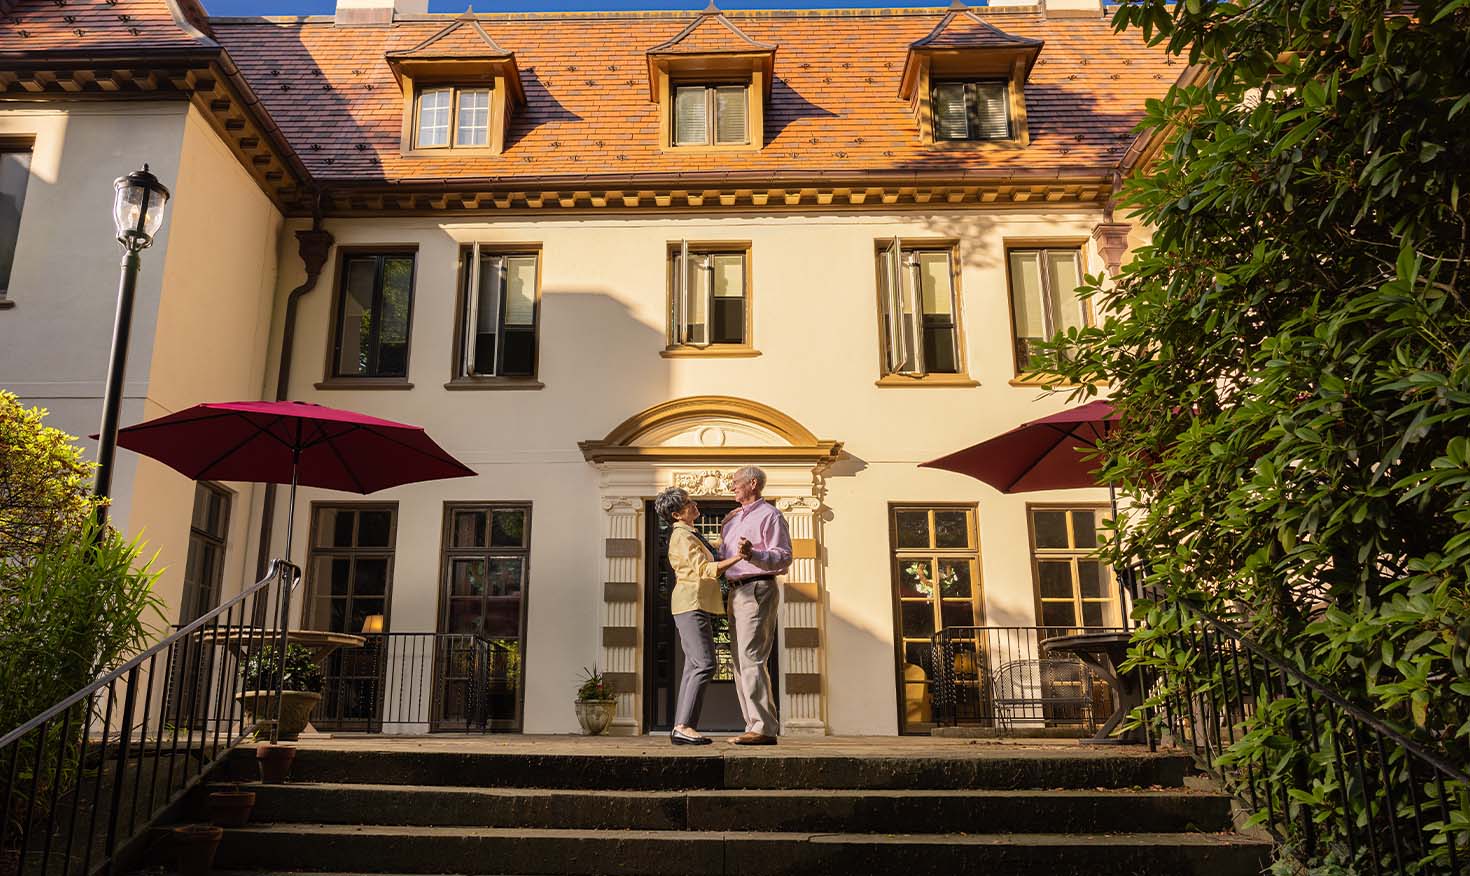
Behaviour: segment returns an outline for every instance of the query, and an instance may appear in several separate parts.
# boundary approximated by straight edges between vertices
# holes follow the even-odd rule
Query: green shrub
[[[24,407],[14,394],[0,389],[0,587],[5,577],[23,568],[29,558],[52,541],[81,529],[93,514],[97,503],[89,492],[96,465],[83,459],[82,450],[71,435],[43,425],[45,409]]]
[[[309,649],[300,645],[289,644],[286,651],[286,660],[283,690],[294,691],[321,692],[323,685],[323,676]],[[274,645],[264,645],[251,653],[246,659],[244,673],[244,690],[274,690],[280,677],[279,652]]]
[[[1049,345],[1050,367],[1090,394],[1092,380],[1110,384],[1123,422],[1104,450],[1107,478],[1123,485],[1128,521],[1111,551],[1116,562],[1140,566],[1165,598],[1141,607],[1152,632],[1138,638],[1133,659],[1197,686],[1208,682],[1169,634],[1191,624],[1184,600],[1243,628],[1254,639],[1462,767],[1470,763],[1470,296],[1470,137],[1470,73],[1466,52],[1470,7],[1464,0],[1340,3],[1300,0],[1251,2],[1138,0],[1120,7],[1114,20],[1200,65],[1202,78],[1147,104],[1144,128],[1168,133],[1158,159],[1127,182],[1124,200],[1154,234],[1113,286],[1088,278],[1104,322]],[[1305,810],[1323,818],[1340,797],[1324,764],[1309,763],[1281,729],[1294,720],[1309,727],[1305,704],[1285,700],[1259,712],[1239,744],[1285,751],[1280,763],[1309,770],[1305,788],[1285,768],[1264,778],[1295,790],[1292,825]],[[1351,800],[1352,819],[1379,821],[1394,808],[1384,796]],[[1341,836],[1329,836],[1320,868],[1370,866],[1346,859]],[[1460,837],[1470,832],[1470,796],[1459,797]],[[1422,866],[1427,872],[1444,867],[1445,845]],[[1405,776],[1397,762],[1386,767],[1402,791]]]

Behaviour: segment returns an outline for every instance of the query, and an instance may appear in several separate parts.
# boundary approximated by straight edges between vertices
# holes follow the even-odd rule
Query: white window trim
[[[489,147],[493,138],[490,130],[494,125],[494,86],[487,84],[449,85],[440,83],[420,87],[415,95],[412,145],[414,149],[436,150],[441,149],[484,149]],[[463,91],[487,91],[486,122],[485,131],[486,143],[463,145],[459,142],[459,130],[460,96]],[[423,98],[427,93],[449,91],[450,101],[447,123],[446,144],[426,144],[422,142],[423,122]]]

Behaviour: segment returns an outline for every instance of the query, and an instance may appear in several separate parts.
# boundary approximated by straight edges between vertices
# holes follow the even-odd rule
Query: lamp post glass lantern
[[[116,441],[137,277],[141,262],[139,253],[149,246],[162,223],[170,193],[149,170],[147,163],[142,168],[116,180],[113,210],[117,239],[124,249],[113,336],[103,404],[104,408],[99,436],[98,467],[93,495],[103,500],[110,496]],[[107,514],[106,503],[97,508],[98,522],[105,522]]]

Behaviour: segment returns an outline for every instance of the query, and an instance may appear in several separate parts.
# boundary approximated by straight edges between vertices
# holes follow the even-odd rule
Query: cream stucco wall
[[[30,403],[50,409],[48,424],[79,436],[91,435],[98,427],[116,304],[121,250],[116,241],[111,209],[114,179],[149,163],[152,171],[171,188],[177,179],[188,110],[184,102],[126,102],[0,102],[0,135],[34,137],[31,169],[8,296],[15,306],[0,311],[0,384]],[[174,224],[166,219],[151,249],[145,253],[138,284],[121,421],[126,424],[141,419],[150,371],[150,355],[163,285],[163,264]],[[136,462],[131,454],[120,453],[114,480],[115,523],[126,528]],[[81,443],[92,453],[96,444],[84,438]]]
[[[277,264],[275,256],[283,217],[192,106],[187,116],[170,217],[173,229],[162,266],[163,288],[150,364],[143,420],[163,416],[202,402],[261,399]],[[195,483],[163,464],[145,458],[138,463],[130,518],[134,529],[145,531],[164,571],[154,589],[170,606],[170,621],[178,619]],[[226,592],[254,575],[251,517],[256,488],[249,484],[229,484],[233,492],[226,561]]]
[[[400,488],[374,496],[400,503],[391,622],[396,631],[433,630],[438,603],[442,505],[445,500],[534,502],[527,639],[525,730],[561,733],[575,728],[569,700],[578,669],[596,661],[603,566],[598,474],[577,449],[577,441],[600,438],[624,419],[663,400],[705,394],[738,396],[773,406],[823,438],[842,441],[848,455],[828,472],[822,524],[828,726],[832,733],[889,734],[897,730],[887,506],[893,501],[978,503],[987,622],[1031,624],[1033,598],[1024,504],[1058,496],[1004,496],[970,478],[916,469],[917,464],[1066,406],[1064,397],[1040,398],[1037,388],[1012,386],[1011,334],[1003,254],[1006,241],[1086,241],[1099,214],[1079,210],[823,215],[663,216],[441,222],[431,219],[329,221],[338,246],[411,245],[418,247],[409,372],[412,390],[348,391],[314,389],[324,375],[336,278],[332,260],[317,290],[301,301],[291,396],[424,425],[442,445],[479,472],[480,477]],[[451,376],[457,246],[475,241],[537,243],[543,248],[539,391],[451,392],[442,386]],[[874,263],[875,239],[894,237],[959,239],[964,344],[975,388],[879,387],[879,324]],[[665,359],[666,245],[680,239],[750,241],[752,248],[753,343],[762,355],[743,359]],[[285,263],[276,291],[277,313],[301,276],[295,260]],[[297,546],[307,542],[308,502],[334,497],[306,490],[298,514]],[[1067,500],[1106,503],[1106,490],[1065,493]],[[1088,243],[1089,271],[1101,270],[1100,258]]]
[[[111,212],[113,180],[146,163],[173,194],[161,231],[143,254],[135,305],[121,424],[128,425],[203,401],[261,397],[281,216],[198,113],[185,102],[0,103],[0,134],[34,137],[34,149],[9,297],[15,306],[0,311],[0,386],[52,411],[47,423],[82,437],[98,429],[116,302],[121,250],[116,241]],[[193,482],[158,463],[118,450],[112,522],[130,536],[142,536],[163,573],[156,590],[167,602],[168,621],[176,621],[192,511]],[[248,485],[231,485],[236,491],[227,562],[232,587],[247,567],[252,495]],[[91,453],[96,443],[83,437],[81,443]]]

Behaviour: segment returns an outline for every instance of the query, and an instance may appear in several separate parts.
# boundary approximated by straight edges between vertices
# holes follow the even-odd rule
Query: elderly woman
[[[673,526],[669,540],[668,557],[676,579],[671,598],[671,608],[686,658],[676,704],[675,725],[671,733],[671,742],[676,745],[705,745],[712,741],[695,730],[705,689],[715,670],[713,617],[725,614],[719,580],[725,570],[741,560],[749,550],[744,542],[740,552],[724,561],[716,561],[717,553],[694,526],[699,514],[698,506],[685,490],[675,487],[663,491],[655,500],[655,511]]]

